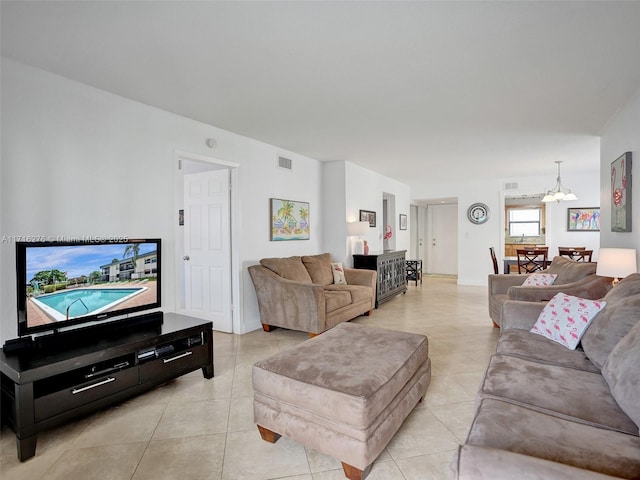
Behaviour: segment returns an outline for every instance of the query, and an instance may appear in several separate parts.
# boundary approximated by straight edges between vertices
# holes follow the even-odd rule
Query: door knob
[[[190,257],[188,255],[184,255],[186,256],[183,256],[183,260],[188,261],[190,260]]]

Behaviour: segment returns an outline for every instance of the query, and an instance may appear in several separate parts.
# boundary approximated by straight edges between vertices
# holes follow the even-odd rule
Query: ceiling
[[[599,170],[599,134],[610,118],[640,89],[640,1],[588,1],[475,1],[225,2],[203,1],[57,1],[47,2],[2,0],[0,8],[2,55],[105,90],[320,160],[347,160],[410,185],[412,192],[425,191],[425,185],[450,181],[464,172],[465,178],[482,180],[538,175],[556,176],[555,160],[563,160],[562,173]]]

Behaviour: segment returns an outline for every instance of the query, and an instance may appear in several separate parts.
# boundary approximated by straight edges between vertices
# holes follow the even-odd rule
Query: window
[[[541,207],[510,207],[507,209],[508,217],[508,236],[523,236],[527,237],[540,236],[543,234],[543,228],[542,224],[543,214]]]

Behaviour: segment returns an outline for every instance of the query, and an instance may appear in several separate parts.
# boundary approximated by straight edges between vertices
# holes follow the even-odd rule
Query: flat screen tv
[[[135,312],[161,307],[161,239],[120,239],[115,241],[103,240],[40,242],[16,242],[18,334],[22,336],[40,332],[55,331],[65,327],[82,323],[103,321]]]

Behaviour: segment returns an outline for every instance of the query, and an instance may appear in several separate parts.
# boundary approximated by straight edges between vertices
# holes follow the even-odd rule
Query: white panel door
[[[230,209],[229,173],[227,169],[184,175],[184,241],[185,299],[186,314],[212,321],[214,330],[232,332],[231,291]]]
[[[457,246],[458,242],[457,235],[457,204],[445,204],[441,205],[431,205],[427,208],[431,210],[431,226],[428,239],[429,243],[429,250],[427,270],[428,273],[438,274],[457,275],[458,271],[457,258]]]

